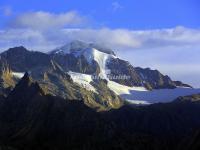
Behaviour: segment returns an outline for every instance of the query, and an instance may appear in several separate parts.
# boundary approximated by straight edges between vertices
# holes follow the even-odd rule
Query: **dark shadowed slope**
[[[67,100],[57,97],[46,95],[44,93],[36,82],[32,81],[28,74],[25,75],[15,88],[1,104],[0,115],[0,143],[22,150],[64,150],[68,149],[75,150],[126,150],[169,150],[176,149],[180,142],[192,132],[196,127],[200,126],[200,121],[199,117],[200,113],[200,102],[177,102],[166,104],[158,104],[142,107],[138,107],[130,105],[126,105],[116,110],[111,110],[107,112],[97,112],[85,105],[83,101],[75,100]]]

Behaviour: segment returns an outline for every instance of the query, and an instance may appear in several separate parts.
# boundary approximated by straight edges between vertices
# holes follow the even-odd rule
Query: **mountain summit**
[[[73,40],[75,41],[70,42],[65,45],[50,52],[50,53],[55,54],[62,54],[77,53],[82,51],[86,49],[93,49],[91,48],[97,49],[102,52],[109,54],[115,55],[115,53],[110,49],[95,43],[88,43],[81,41],[77,40]]]

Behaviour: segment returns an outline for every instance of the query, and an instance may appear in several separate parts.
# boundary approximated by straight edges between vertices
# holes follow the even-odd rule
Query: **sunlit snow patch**
[[[138,100],[145,101],[149,103],[167,102],[170,102],[174,100],[180,96],[185,96],[189,95],[196,94],[200,93],[200,89],[186,88],[181,87],[183,88],[178,87],[180,88],[170,89],[161,89],[149,91],[142,91],[132,90],[131,89],[130,94],[121,94],[122,97],[126,99],[133,100]]]
[[[21,78],[20,79],[24,76],[24,73],[20,72],[12,72],[12,75],[17,78]]]
[[[136,100],[130,100],[126,99],[126,101],[132,104],[141,105],[148,105],[152,103],[146,102],[148,101]]]
[[[134,91],[132,90],[137,91],[148,91],[146,88],[142,87],[131,87],[123,85],[120,84],[113,81],[109,81],[108,83],[108,87],[112,90],[118,95],[128,94],[126,95],[131,94],[131,91]]]
[[[122,85],[112,81],[109,81],[108,83],[108,87],[112,90],[118,95],[130,102],[136,104],[149,104],[161,102],[170,102],[174,100],[178,97],[181,96],[185,96],[200,93],[200,89],[196,89],[190,88],[180,87],[173,89],[165,89],[153,90],[151,91],[147,90],[143,87],[130,87]]]
[[[93,76],[79,73],[74,73],[76,72],[69,71],[68,73],[71,77],[73,81],[81,86],[86,89],[90,91],[96,92],[97,93],[96,89],[89,83],[92,82],[92,77]]]
[[[100,68],[100,72],[99,76],[104,79],[107,79],[106,69],[106,65],[107,61],[111,58],[117,58],[117,57],[111,54],[108,54],[100,51],[94,48],[90,48],[85,50],[84,50],[83,54],[89,63],[93,62],[91,61],[93,60],[97,62]]]
[[[82,55],[85,57],[89,64],[90,63],[93,61],[93,60],[97,62],[100,68],[100,72],[99,76],[104,79],[107,79],[106,68],[106,64],[108,60],[108,59],[112,58],[116,58],[116,56],[102,52],[94,48],[89,48],[78,51],[73,52],[74,56],[78,57]],[[96,92],[96,89],[89,83],[94,80],[92,80],[92,75],[88,75],[79,73],[71,72],[71,71],[67,73],[70,75],[71,75],[73,81],[80,85],[88,90],[90,90]]]

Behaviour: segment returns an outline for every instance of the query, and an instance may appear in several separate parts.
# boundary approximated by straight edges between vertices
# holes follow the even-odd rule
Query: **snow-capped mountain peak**
[[[55,54],[59,54],[63,55],[67,54],[71,54],[78,58],[82,56],[86,59],[89,64],[90,64],[94,61],[99,65],[100,71],[99,76],[102,78],[107,79],[106,68],[106,64],[109,60],[109,59],[113,58],[117,58],[112,50],[109,49],[99,45],[95,43],[87,43],[80,41],[73,41],[69,43],[51,52],[51,53]]]
[[[71,42],[70,42],[66,44],[65,45],[55,49],[56,50],[54,50],[49,53],[54,54],[65,54],[76,53],[76,54],[80,52],[81,52],[86,49],[93,48],[97,49],[97,50],[102,52],[105,53],[115,55],[115,53],[110,49],[100,45],[96,43],[87,43],[82,41],[76,40]]]
[[[84,91],[80,91],[79,88],[90,91],[90,98],[93,98],[94,94],[99,93],[102,101],[106,98],[112,106],[116,100],[119,101],[119,97],[129,100],[134,103],[143,103],[168,102],[173,100],[179,96],[182,96],[199,93],[200,89],[195,89],[189,88],[190,86],[179,81],[172,81],[169,76],[161,74],[158,70],[152,70],[148,68],[133,67],[130,63],[115,56],[113,52],[101,47],[98,47],[94,44],[89,44],[78,41],[74,41],[48,54],[40,52],[29,51],[22,47],[18,47],[10,49],[0,54],[0,77],[1,81],[7,83],[5,80],[5,75],[9,74],[9,80],[14,82],[16,78],[20,78],[23,72],[30,71],[35,79],[47,84],[44,86],[54,85],[45,90],[48,92],[57,95],[71,98],[85,96]],[[101,78],[108,80],[97,80]],[[108,99],[114,96],[115,95],[114,99]],[[8,85],[12,87],[13,85],[9,83]],[[97,79],[92,77],[98,77]]]
[[[72,54],[76,57],[84,56],[84,57],[90,65],[94,60],[97,63],[100,69],[100,71],[99,76],[104,79],[107,79],[107,75],[106,70],[107,70],[106,65],[109,60],[113,58],[113,59],[118,58],[115,55],[106,53],[98,50],[99,49],[93,48],[88,48],[84,49],[77,51],[72,52]]]

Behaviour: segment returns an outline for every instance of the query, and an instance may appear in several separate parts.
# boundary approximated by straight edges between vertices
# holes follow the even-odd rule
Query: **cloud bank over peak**
[[[32,29],[43,30],[55,28],[69,27],[81,25],[87,20],[84,17],[79,15],[78,12],[74,11],[64,12],[66,13],[61,13],[57,14],[48,12],[41,11],[37,11],[35,12],[29,12],[18,15],[15,19],[10,22],[9,25],[12,28],[27,28]]]
[[[33,48],[32,44],[36,50],[46,51],[73,40],[80,40],[88,42],[94,42],[105,45],[108,47],[118,50],[124,50],[128,51],[143,50],[159,48],[192,47],[200,46],[200,29],[192,29],[181,27],[176,27],[171,29],[167,29],[147,30],[140,31],[121,29],[115,29],[103,28],[99,29],[63,28],[52,28],[56,26],[64,25],[64,23],[59,21],[60,19],[51,24],[51,27],[46,24],[54,20],[48,18],[45,20],[43,20],[43,23],[53,30],[39,30],[42,28],[47,26],[40,25],[38,28],[37,22],[35,25],[30,23],[32,26],[32,28],[16,28],[4,30],[0,30],[0,49],[4,48],[19,45],[24,45],[29,48]]]
[[[112,48],[126,50],[142,49],[151,48],[168,47],[185,46],[189,46],[200,45],[199,40],[200,42],[200,30],[196,29],[190,29],[179,26],[171,29],[144,30],[142,31],[133,30],[119,29],[110,29],[106,28],[100,29],[85,29],[73,30],[67,29],[63,30],[66,35],[69,34],[72,39],[78,39],[86,41],[99,42],[108,46]]]

